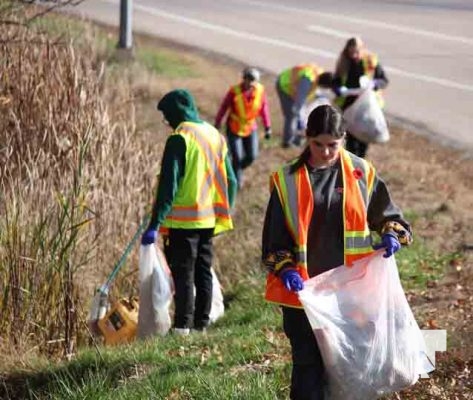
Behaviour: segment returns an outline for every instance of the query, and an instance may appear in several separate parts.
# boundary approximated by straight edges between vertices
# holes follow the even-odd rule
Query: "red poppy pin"
[[[363,176],[363,171],[359,168],[358,167],[353,170],[353,174],[354,178],[358,180],[362,178]]]

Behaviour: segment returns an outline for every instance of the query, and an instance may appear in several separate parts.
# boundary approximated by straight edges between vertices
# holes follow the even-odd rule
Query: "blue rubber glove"
[[[396,235],[391,233],[386,233],[382,235],[381,239],[381,243],[373,245],[373,249],[377,250],[383,248],[387,249],[383,255],[384,258],[387,258],[391,256],[398,251],[401,247],[401,245]]]
[[[158,234],[156,229],[147,229],[142,236],[141,240],[141,244],[144,245],[150,245],[155,243],[157,239]]]
[[[280,278],[285,286],[289,291],[297,292],[303,289],[303,281],[300,275],[296,270],[291,269],[287,269],[281,272]]]

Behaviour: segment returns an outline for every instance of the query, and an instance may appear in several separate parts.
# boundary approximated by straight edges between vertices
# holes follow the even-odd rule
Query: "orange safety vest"
[[[249,100],[242,91],[241,84],[236,85],[232,87],[233,97],[233,102],[229,116],[229,120],[228,122],[230,130],[235,134],[242,137],[246,137],[250,135],[256,119],[259,114],[260,114],[264,96],[264,88],[262,84],[256,83],[253,87],[253,92]]]
[[[367,220],[367,209],[372,191],[375,174],[374,166],[341,148],[340,153],[342,167],[343,185],[344,251],[344,264],[349,267],[356,260],[367,256],[373,252],[371,244],[371,235]],[[313,193],[307,169],[302,167],[292,174],[289,173],[291,164],[287,164],[271,175],[271,184],[276,190],[285,215],[286,226],[296,246],[291,250],[295,256],[296,268],[304,281],[309,278],[307,270],[307,241],[308,231],[314,207]],[[286,289],[279,276],[268,272],[265,297],[267,301],[291,307],[301,308],[297,294]]]

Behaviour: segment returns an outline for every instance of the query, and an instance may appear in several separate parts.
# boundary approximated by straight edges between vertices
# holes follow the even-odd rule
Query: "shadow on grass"
[[[56,368],[45,371],[37,372],[15,372],[11,374],[0,376],[0,399],[31,399],[54,398],[54,394],[58,391],[60,387],[74,387],[78,388],[97,378],[111,386],[115,387],[135,374],[136,374],[136,363],[132,360],[114,361],[113,363],[102,361],[98,359],[90,359],[85,361],[74,361]]]
[[[0,399],[5,400],[49,399],[68,398],[67,393],[73,392],[77,394],[95,392],[100,399],[100,391],[109,392],[129,383],[138,381],[147,377],[152,370],[156,370],[162,380],[165,376],[175,374],[177,370],[181,372],[192,371],[196,367],[187,363],[184,359],[177,363],[167,364],[162,364],[148,360],[137,360],[132,357],[125,359],[103,360],[93,357],[85,357],[41,372],[29,371],[0,375]],[[87,395],[80,398],[89,398]]]

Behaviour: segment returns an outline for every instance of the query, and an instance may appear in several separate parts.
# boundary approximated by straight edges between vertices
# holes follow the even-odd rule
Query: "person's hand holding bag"
[[[158,235],[157,230],[155,229],[147,229],[142,236],[141,240],[141,244],[144,245],[150,245],[155,243],[157,239]]]
[[[384,258],[388,258],[398,251],[401,247],[401,245],[396,235],[392,233],[386,233],[381,236],[381,243],[373,245],[373,249],[377,250],[383,248],[387,249],[383,255]]]
[[[285,287],[290,291],[297,292],[303,289],[303,282],[302,278],[299,273],[299,272],[293,269],[285,269],[287,270],[283,270],[280,274],[280,278],[282,281]]]

